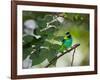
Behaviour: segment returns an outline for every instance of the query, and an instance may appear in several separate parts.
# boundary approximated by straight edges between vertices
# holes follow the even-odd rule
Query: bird
[[[66,50],[72,46],[72,44],[73,40],[71,35],[70,32],[66,32],[66,33],[62,41],[62,43],[60,49],[58,51],[62,53],[63,53],[64,50]]]

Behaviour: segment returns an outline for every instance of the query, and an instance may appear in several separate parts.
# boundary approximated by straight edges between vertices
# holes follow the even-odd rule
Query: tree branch
[[[61,54],[62,55],[57,56],[50,61],[48,65],[45,66],[46,69],[48,67],[52,64],[58,59],[62,56],[71,51],[74,49],[76,49],[79,45],[80,47],[80,44],[76,44],[74,45],[68,50],[67,50]]]
[[[73,66],[74,59],[75,51],[76,50],[75,48],[72,56],[71,66]]]

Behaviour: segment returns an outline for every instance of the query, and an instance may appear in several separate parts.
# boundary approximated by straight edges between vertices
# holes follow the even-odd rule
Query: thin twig
[[[50,66],[52,64],[58,59],[62,56],[71,51],[74,49],[76,49],[79,45],[80,47],[80,44],[76,44],[74,45],[68,50],[67,50],[60,55],[55,57],[50,61],[48,65],[45,66],[45,68],[46,68]]]
[[[74,59],[75,49],[74,50],[72,57],[71,66],[73,66]]]

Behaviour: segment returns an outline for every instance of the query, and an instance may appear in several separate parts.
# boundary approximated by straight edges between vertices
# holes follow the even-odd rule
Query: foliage
[[[70,31],[73,37],[74,42],[73,43],[73,44],[77,42],[81,44],[80,49],[79,49],[83,55],[84,56],[80,64],[81,65],[88,65],[89,63],[88,57],[87,56],[88,56],[89,52],[89,22],[88,24],[89,20],[89,15],[87,14],[70,13],[59,13],[53,14],[55,13],[41,12],[24,11],[23,12],[23,24],[26,20],[31,19],[32,19],[36,21],[39,27],[39,28],[36,29],[35,34],[40,35],[41,35],[41,38],[39,39],[34,38],[36,37],[31,36],[27,36],[23,37],[23,60],[29,55],[31,55],[30,59],[32,59],[32,66],[37,65],[41,63],[46,59],[48,59],[48,61],[52,60],[58,53],[57,52],[60,47],[61,42],[63,38],[63,37],[67,31]],[[53,28],[53,27],[46,30],[42,32],[40,30],[46,27],[48,22],[52,20],[53,20],[53,16],[60,14],[63,14],[64,20],[64,22],[62,24],[57,21],[56,21],[49,25],[56,26],[56,28]],[[45,48],[41,48],[41,46],[49,47],[48,48],[48,49]],[[32,47],[32,45],[35,45],[35,47]],[[83,51],[83,47],[84,49],[86,51]],[[53,65],[54,66],[56,63],[53,64]],[[86,59],[85,59],[86,57],[88,58]],[[34,51],[33,53],[31,52]]]

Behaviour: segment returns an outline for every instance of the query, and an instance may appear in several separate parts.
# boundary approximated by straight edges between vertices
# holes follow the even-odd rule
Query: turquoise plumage
[[[62,40],[62,44],[59,50],[59,52],[62,52],[67,49],[71,47],[72,45],[72,40],[73,42],[72,37],[70,33],[71,32],[67,32],[65,36],[64,37],[63,42]]]

